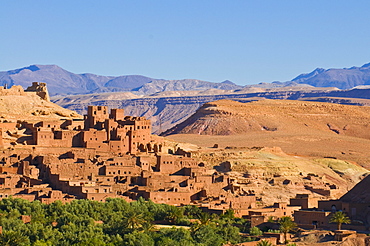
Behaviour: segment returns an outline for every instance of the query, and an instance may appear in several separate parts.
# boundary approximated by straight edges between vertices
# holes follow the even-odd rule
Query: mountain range
[[[222,99],[228,99],[240,101],[248,101],[268,99],[278,99],[305,100],[357,105],[370,105],[369,89],[366,89],[366,85],[370,85],[370,64],[366,64],[361,67],[356,67],[341,69],[326,69],[319,68],[310,73],[299,75],[291,81],[283,82],[261,83],[242,87],[230,81],[225,81],[221,83],[215,83],[193,79],[171,80],[155,79],[139,75],[115,76],[103,76],[92,74],[75,74],[67,71],[55,65],[33,65],[23,68],[4,72],[0,72],[0,85],[21,85],[26,89],[33,81],[46,82],[53,101],[59,105],[78,112],[84,114],[88,105],[105,105],[111,108],[124,108],[128,115],[145,116],[153,121],[153,132],[160,133],[180,123],[190,116],[201,106],[205,103]],[[348,89],[356,86],[357,88],[349,90]]]
[[[339,69],[328,69],[318,68],[311,72],[310,73],[302,74],[291,80],[298,83],[308,84],[317,87],[336,87],[340,89],[348,89],[359,86],[370,85],[370,62],[360,67],[355,67]]]
[[[148,95],[168,91],[183,91],[217,89],[224,90],[233,90],[242,89],[243,87],[227,80],[220,83],[211,82],[194,79],[168,80],[152,78],[140,75],[104,76],[90,73],[76,74],[68,71],[56,65],[30,65],[30,66],[13,70],[0,72],[0,85],[4,86],[5,84],[9,87],[13,85],[21,85],[25,88],[34,81],[47,83],[51,95],[59,95],[82,94],[112,92],[123,91],[132,92],[138,95]],[[339,69],[328,69],[318,68],[311,72],[298,75],[290,81],[284,82],[262,83],[244,86],[246,87],[271,88],[291,86],[293,84],[301,84],[319,87],[336,87],[340,89],[348,89],[360,86],[370,86],[370,62],[360,67],[355,67]]]
[[[20,85],[26,88],[33,82],[46,82],[51,95],[85,94],[92,93],[112,92],[121,91],[130,91],[136,94],[149,94],[171,90],[195,90],[218,89],[229,90],[243,88],[229,81],[225,81],[221,83],[216,83],[192,79],[176,80],[171,80],[155,79],[140,75],[110,76],[102,76],[89,73],[77,74],[67,71],[56,65],[33,65],[26,67],[8,71],[0,72],[0,85],[4,86],[5,84],[9,87],[13,85]]]

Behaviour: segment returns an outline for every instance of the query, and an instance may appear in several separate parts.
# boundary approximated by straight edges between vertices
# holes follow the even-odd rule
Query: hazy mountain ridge
[[[291,80],[298,83],[308,84],[317,87],[336,87],[342,89],[349,89],[357,86],[366,85],[370,85],[370,62],[360,67],[355,67],[339,69],[328,69],[318,68],[311,72],[306,74],[302,74]]]
[[[228,90],[241,90],[245,88],[265,88],[267,89],[289,87],[307,87],[311,86],[318,87],[336,87],[342,89],[348,89],[360,86],[365,86],[370,85],[370,62],[360,67],[355,67],[339,69],[334,68],[328,69],[318,68],[309,73],[300,74],[291,81],[283,82],[276,81],[271,83],[262,83],[251,85],[241,86],[227,80],[220,83],[211,82],[194,79],[168,80],[162,79],[157,79],[139,75],[109,76],[96,75],[91,73],[75,74],[64,69],[56,65],[32,65],[27,67],[6,71],[0,72],[0,85],[21,85],[25,88],[32,82],[36,81],[47,83],[51,95],[82,94],[111,92],[126,91],[130,91],[136,94],[146,95],[168,91],[189,91],[213,89]]]
[[[229,81],[225,83],[217,83],[198,80],[194,79],[174,80],[170,80],[156,79],[140,75],[110,76],[102,76],[89,73],[79,74],[75,74],[63,69],[56,65],[33,65],[13,70],[0,72],[0,85],[4,86],[6,83],[8,87],[15,85],[20,85],[26,88],[34,81],[47,83],[51,95],[63,94],[82,94],[108,92],[125,91],[132,91],[138,94],[150,94],[165,91],[191,90],[220,89],[236,89],[243,88]]]

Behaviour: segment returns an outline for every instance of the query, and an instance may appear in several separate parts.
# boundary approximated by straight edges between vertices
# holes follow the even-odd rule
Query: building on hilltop
[[[120,197],[129,201],[141,197],[151,199],[156,202],[176,205],[197,204],[205,209],[216,210],[221,212],[229,208],[237,209],[241,211],[255,206],[255,196],[250,194],[241,194],[230,188],[232,184],[227,174],[219,173],[214,170],[206,168],[204,164],[191,157],[191,153],[178,148],[170,150],[164,147],[164,142],[158,137],[151,135],[151,122],[145,118],[124,115],[124,109],[113,109],[109,111],[107,106],[89,106],[83,120],[58,120],[26,121],[0,126],[7,131],[18,130],[23,132],[29,137],[21,136],[15,141],[19,144],[13,146],[9,145],[0,150],[0,199],[11,196],[49,203],[58,200],[65,202],[75,199],[88,199],[102,201],[108,198]],[[35,82],[25,92],[20,88],[11,93],[35,93],[43,99],[48,101],[48,95],[45,84]],[[2,89],[9,94],[12,89]]]

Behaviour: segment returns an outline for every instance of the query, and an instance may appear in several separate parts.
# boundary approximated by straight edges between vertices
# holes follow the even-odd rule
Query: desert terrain
[[[279,147],[286,153],[290,155],[317,158],[328,158],[339,159],[352,162],[369,169],[370,156],[367,151],[370,146],[369,132],[370,108],[364,107],[312,102],[268,100],[246,103],[232,101],[222,100],[206,104],[187,120],[163,134],[176,141],[193,143],[206,149],[217,144],[219,148],[232,147]]]

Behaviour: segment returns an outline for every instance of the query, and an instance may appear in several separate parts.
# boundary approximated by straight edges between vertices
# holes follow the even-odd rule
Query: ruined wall
[[[44,100],[49,101],[50,101],[50,97],[46,86],[46,83],[38,82],[32,82],[32,85],[28,87],[25,91],[26,92],[33,92],[37,95]]]

